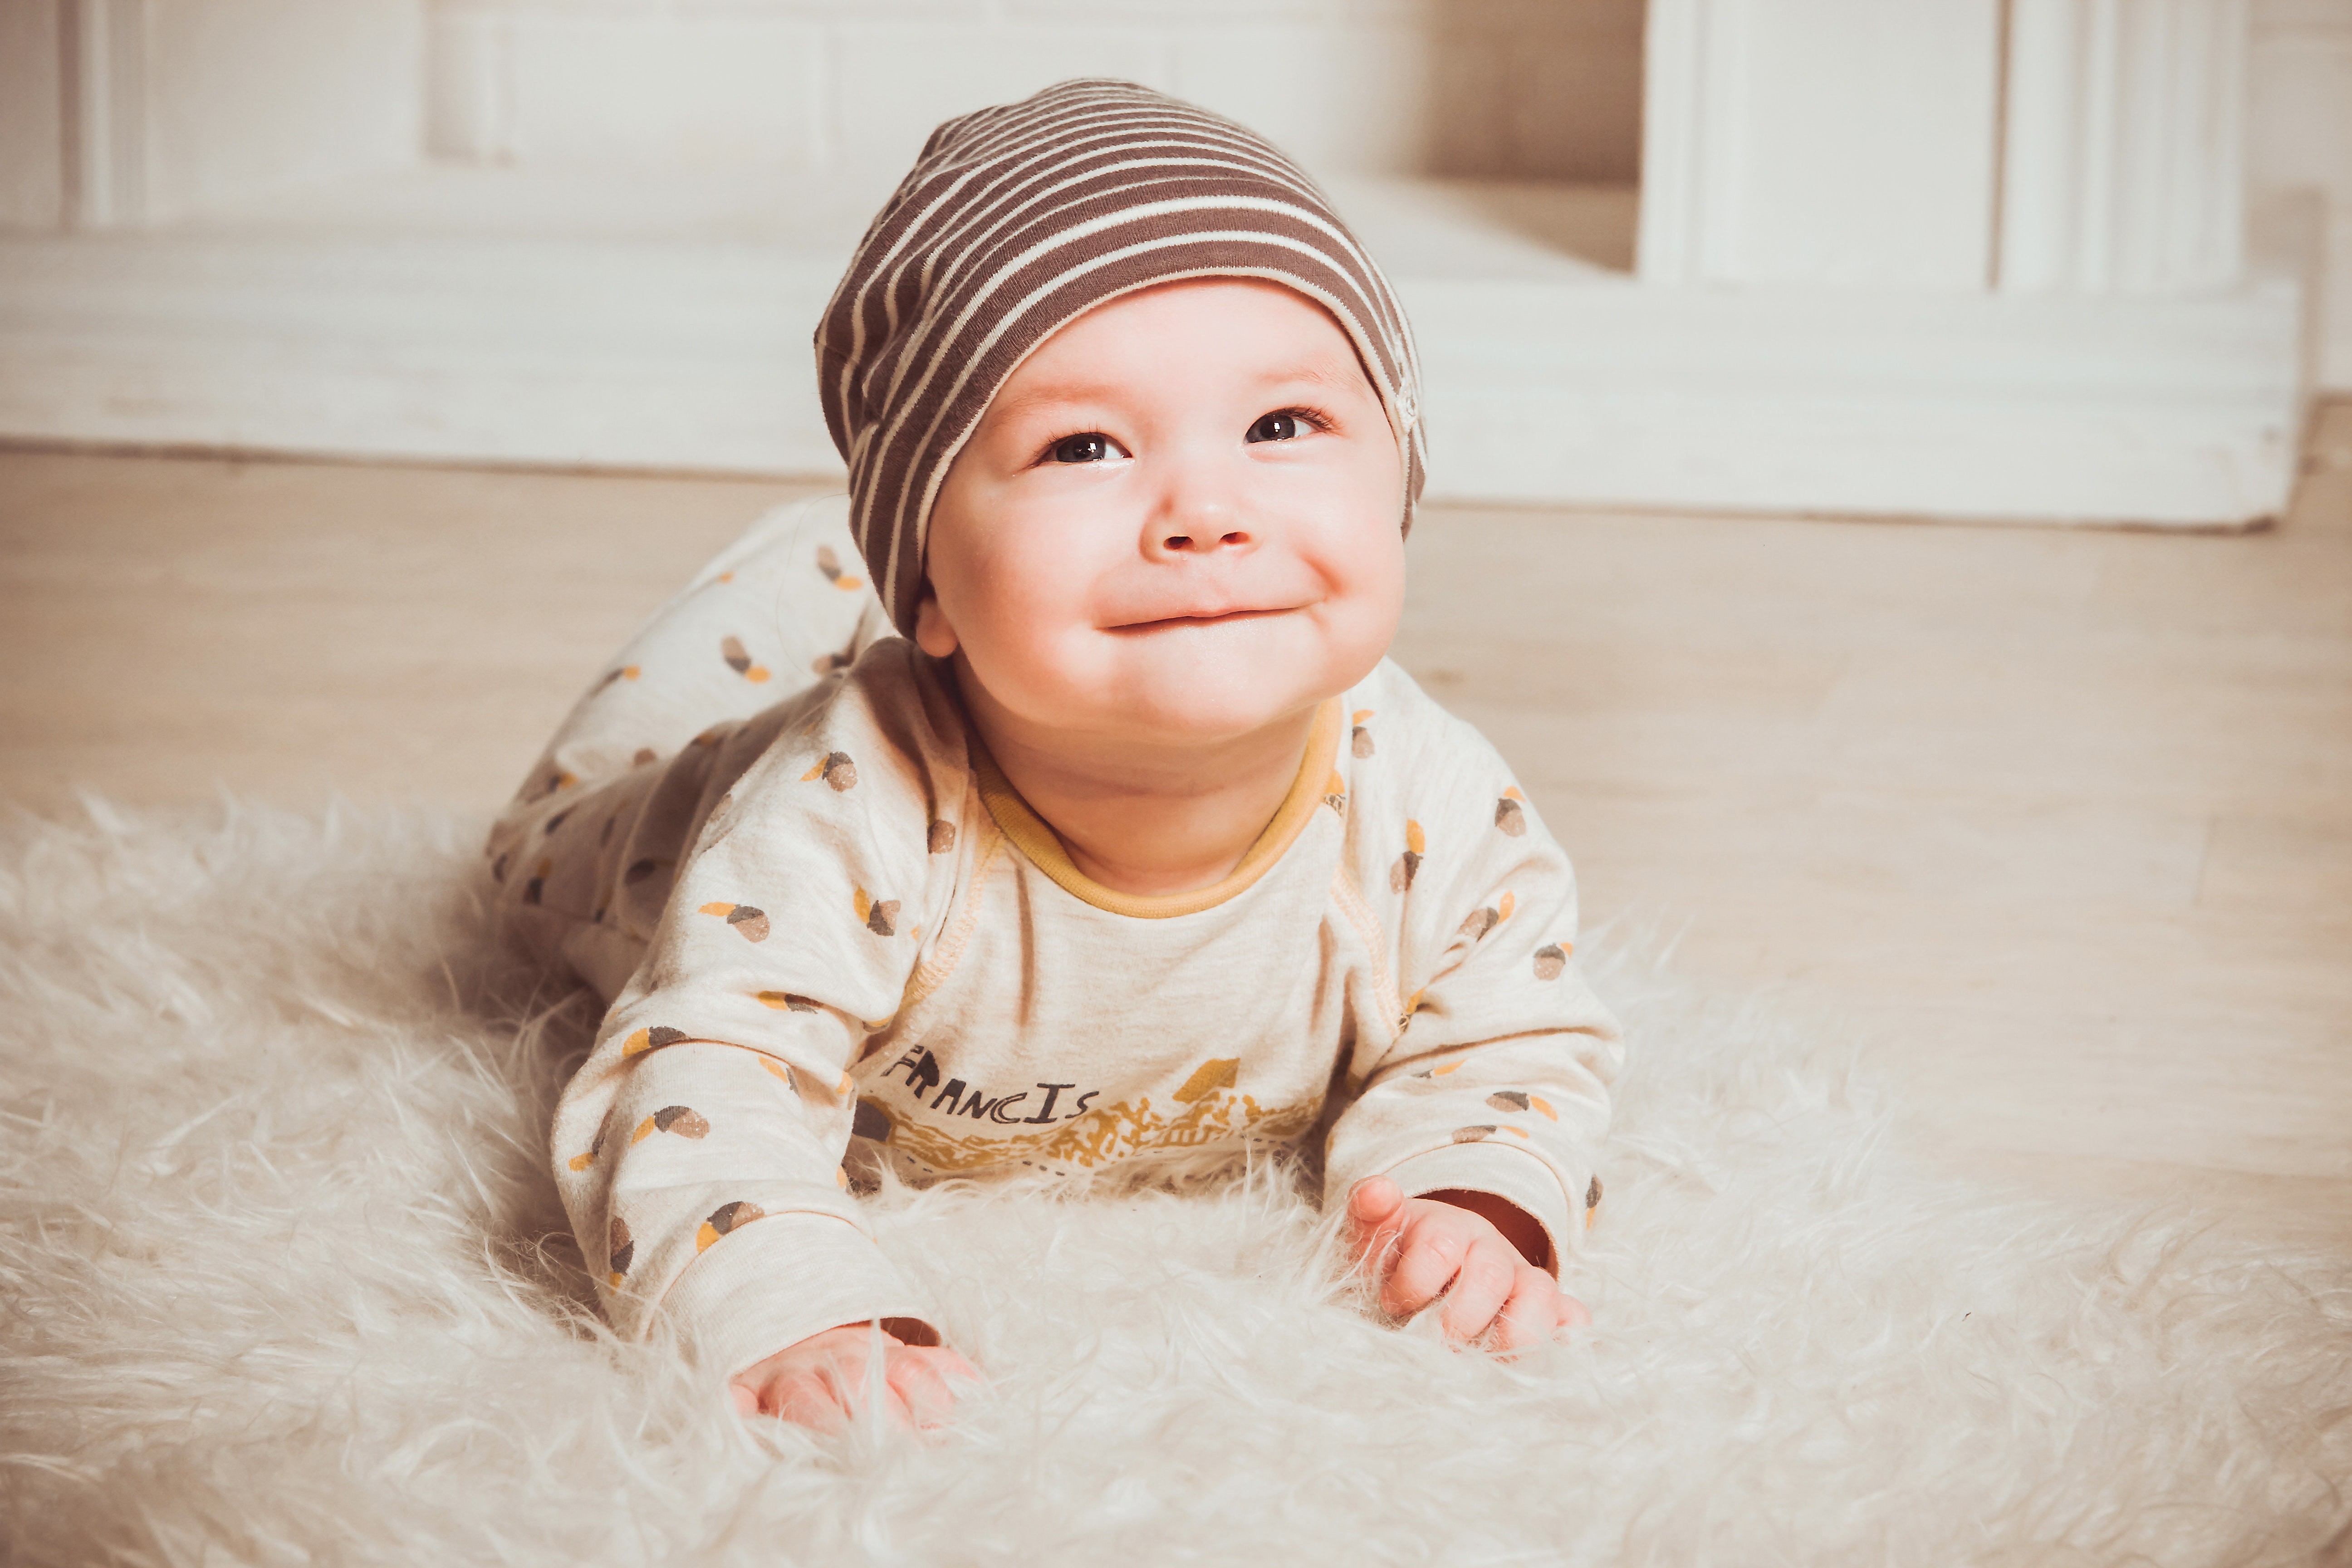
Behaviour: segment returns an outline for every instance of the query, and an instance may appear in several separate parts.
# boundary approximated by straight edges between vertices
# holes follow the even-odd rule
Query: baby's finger
[[[1409,1317],[1439,1296],[1454,1281],[1469,1247],[1465,1239],[1449,1226],[1417,1226],[1406,1235],[1396,1261],[1381,1293],[1381,1307],[1394,1318]]]
[[[1489,1347],[1500,1352],[1527,1348],[1548,1341],[1559,1324],[1557,1286],[1547,1270],[1524,1264],[1517,1271],[1511,1295],[1495,1319]]]
[[[1360,1262],[1386,1249],[1398,1227],[1404,1203],[1402,1193],[1394,1182],[1381,1175],[1360,1180],[1350,1192],[1348,1209],[1351,1228],[1350,1243],[1354,1256]]]
[[[803,1373],[772,1383],[767,1392],[774,1402],[770,1413],[780,1418],[826,1434],[837,1432],[846,1425],[854,1408],[848,1390],[835,1378],[814,1373]]]
[[[1557,1327],[1560,1329],[1573,1329],[1588,1327],[1592,1321],[1592,1314],[1580,1300],[1561,1294],[1556,1301]]]
[[[943,1378],[961,1380],[975,1384],[982,1382],[981,1375],[967,1359],[950,1347],[942,1345],[918,1349],[910,1352],[919,1357]]]
[[[1493,1246],[1474,1246],[1457,1271],[1441,1314],[1441,1324],[1449,1339],[1466,1342],[1484,1336],[1511,1296],[1517,1274],[1514,1265],[1503,1258],[1501,1250],[1508,1246],[1497,1237]]]
[[[887,1371],[888,1387],[902,1404],[912,1425],[919,1428],[934,1427],[943,1423],[953,1410],[955,1396],[942,1374],[925,1360],[909,1354],[894,1358]]]

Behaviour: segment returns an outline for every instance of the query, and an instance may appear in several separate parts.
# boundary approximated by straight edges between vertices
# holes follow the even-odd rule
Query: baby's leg
[[[671,881],[711,770],[725,763],[719,740],[734,725],[801,693],[891,631],[886,615],[864,577],[846,522],[845,497],[779,508],[709,563],[615,654],[572,710],[491,832],[488,846],[503,926],[545,963],[579,973],[609,999],[634,970]]]

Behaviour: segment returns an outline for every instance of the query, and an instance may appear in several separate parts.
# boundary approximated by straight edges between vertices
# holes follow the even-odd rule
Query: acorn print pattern
[[[610,670],[598,683],[593,692],[599,694],[620,680],[637,680],[642,674],[641,666],[628,665]]]
[[[574,1173],[583,1172],[593,1164],[601,1152],[606,1139],[606,1129],[602,1126],[586,1152],[572,1158],[568,1163],[568,1168]]]
[[[634,1254],[634,1241],[625,1222],[615,1215],[610,1225],[607,1283],[611,1289],[618,1289],[624,1282]]]
[[[1481,941],[1498,924],[1509,919],[1515,909],[1515,897],[1507,889],[1495,906],[1482,907],[1465,919],[1459,932],[1474,941]]]
[[[864,585],[860,578],[844,574],[837,553],[828,545],[820,545],[815,553],[815,563],[820,572],[838,589],[854,592]]]
[[[854,761],[847,753],[836,751],[830,752],[801,776],[801,782],[807,783],[822,777],[835,792],[846,792],[856,785],[857,777]]]
[[[545,857],[539,861],[531,877],[526,884],[521,896],[522,903],[539,906],[541,902],[547,879],[553,873],[554,862],[552,857]]]
[[[1587,1229],[1593,1224],[1598,1205],[1602,1196],[1602,1186],[1596,1174],[1591,1179],[1586,1194],[1584,1223]]]
[[[625,1059],[685,1040],[688,1037],[682,1031],[669,1026],[650,1026],[635,1031],[625,1040],[622,1054]]]
[[[900,907],[898,900],[874,900],[862,887],[854,889],[854,905],[858,920],[874,934],[886,937],[895,934],[895,921]]]
[[[1534,973],[1538,980],[1547,982],[1558,979],[1565,970],[1569,956],[1574,951],[1572,942],[1549,943],[1536,951],[1533,957]]]
[[[751,1202],[739,1200],[723,1205],[712,1213],[698,1229],[696,1248],[698,1253],[743,1225],[764,1215],[764,1211]]]
[[[1392,891],[1402,893],[1410,889],[1425,853],[1425,836],[1419,821],[1408,820],[1406,826],[1406,850],[1392,866],[1390,874],[1390,882]]]
[[[641,858],[627,866],[622,879],[625,885],[634,886],[652,876],[662,868],[663,862],[653,858]]]
[[[1347,796],[1345,782],[1335,770],[1328,778],[1321,802],[1338,813],[1344,816]]]
[[[1526,831],[1526,820],[1523,807],[1524,796],[1516,785],[1507,787],[1496,804],[1495,820],[1496,827],[1507,836],[1516,837],[1523,836]]]
[[[709,1122],[698,1113],[685,1106],[674,1105],[663,1109],[644,1119],[631,1134],[632,1146],[656,1132],[668,1132],[691,1140],[700,1140],[709,1132]]]
[[[1364,725],[1365,721],[1373,716],[1373,710],[1358,710],[1351,715],[1351,752],[1357,759],[1369,758],[1375,754],[1375,745],[1371,734]]]
[[[552,836],[571,815],[574,807],[567,807],[550,816],[542,825],[542,834],[548,836]]]
[[[806,1013],[814,1013],[821,1010],[821,1005],[813,999],[803,995],[779,991],[766,990],[757,993],[757,999],[771,1009]]]
[[[1502,1111],[1524,1111],[1531,1109],[1555,1121],[1559,1120],[1557,1111],[1540,1097],[1521,1090],[1501,1090],[1490,1095],[1487,1100],[1488,1106]]]
[[[954,848],[957,839],[957,831],[954,824],[943,819],[934,819],[929,822],[927,834],[927,847],[929,854],[937,855],[950,852]]]
[[[1452,1133],[1452,1142],[1458,1143],[1481,1142],[1502,1133],[1526,1141],[1530,1136],[1523,1130],[1514,1126],[1493,1124],[1480,1124],[1458,1128]]]
[[[641,767],[659,760],[659,754],[653,747],[640,747],[634,754],[632,766]]]
[[[698,913],[723,919],[729,926],[753,944],[764,942],[771,933],[771,925],[765,911],[753,906],[715,901],[699,906]]]
[[[577,784],[576,775],[561,769],[551,769],[543,774],[536,776],[519,792],[518,799],[526,804],[531,804]]]
[[[738,675],[753,683],[762,683],[770,679],[770,672],[753,660],[739,637],[731,635],[722,639],[720,649],[723,659]]]

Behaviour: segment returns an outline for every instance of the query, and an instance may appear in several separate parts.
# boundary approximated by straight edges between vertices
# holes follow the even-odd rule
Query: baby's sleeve
[[[1347,1080],[1353,1096],[1333,1121],[1326,1147],[1327,1192],[1339,1195],[1370,1175],[1388,1174],[1409,1197],[1444,1190],[1480,1191],[1508,1202],[1538,1221],[1549,1241],[1551,1270],[1578,1247],[1601,1195],[1596,1156],[1611,1119],[1610,1088],[1623,1059],[1619,1027],[1586,984],[1575,959],[1576,881],[1568,858],[1491,748],[1467,726],[1437,712],[1439,745],[1387,747],[1412,767],[1411,777],[1360,791],[1363,833],[1381,837],[1363,893],[1394,937],[1401,1017],[1386,1046],[1360,1041]]]
[[[939,825],[960,816],[963,773],[912,698],[878,697],[855,676],[803,725],[781,734],[714,810],[678,880],[641,967],[609,1011],[590,1056],[559,1100],[551,1151],[560,1189],[611,1321],[625,1337],[642,1338],[660,1313],[730,1375],[816,1332],[845,1323],[897,1317],[929,1321],[933,1311],[874,1245],[841,1166],[858,1107],[851,1070],[868,1036],[887,1025],[916,963],[929,911],[950,897],[955,856],[939,853]]]

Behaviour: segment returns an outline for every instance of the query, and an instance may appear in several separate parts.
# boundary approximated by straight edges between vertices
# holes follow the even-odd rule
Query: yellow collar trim
[[[1095,881],[1075,865],[1058,837],[1005,778],[976,731],[968,729],[971,761],[982,799],[1002,833],[1052,880],[1082,901],[1113,913],[1139,919],[1165,919],[1202,912],[1240,895],[1263,876],[1295,842],[1323,801],[1341,729],[1342,702],[1334,698],[1320,708],[1310,730],[1300,771],[1283,804],[1233,871],[1214,885],[1181,894],[1147,896],[1123,893]]]

